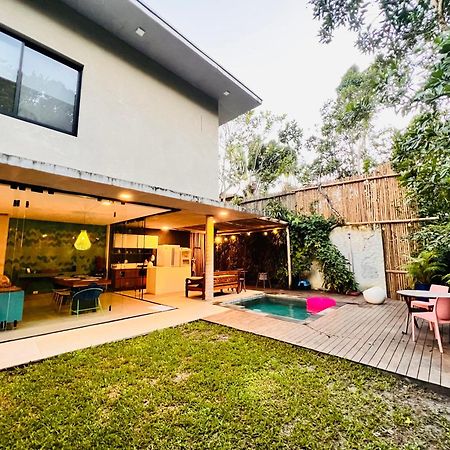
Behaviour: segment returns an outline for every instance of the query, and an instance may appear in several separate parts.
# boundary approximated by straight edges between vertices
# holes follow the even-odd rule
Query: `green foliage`
[[[279,202],[272,202],[267,205],[267,210],[270,216],[288,222],[290,231],[292,263],[293,272],[303,276],[310,270],[314,258],[318,261],[324,276],[324,288],[341,293],[345,293],[357,290],[357,285],[353,274],[348,267],[348,262],[331,241],[329,236],[331,232],[340,223],[334,218],[327,219],[315,213],[309,216],[297,214],[286,209]]]
[[[450,222],[445,223],[425,225],[412,235],[411,238],[418,246],[418,247],[423,253],[427,251],[433,255],[435,255],[434,261],[439,264],[437,276],[447,272],[446,276],[442,277],[442,281],[446,282],[450,282]]]
[[[413,282],[428,284],[431,284],[437,277],[442,276],[445,272],[446,267],[439,259],[438,255],[433,251],[424,250],[416,257],[411,259],[411,261],[406,268]]]
[[[416,202],[422,215],[429,216],[439,216],[447,219],[450,209],[450,124],[448,115],[436,112],[425,112],[415,118],[404,133],[398,133],[394,139],[393,148],[393,167],[400,175],[400,181],[407,189],[411,200]]]
[[[308,0],[314,6],[314,17],[321,22],[320,36],[321,42],[330,42],[337,28],[345,28],[357,34],[355,44],[363,53],[373,53],[386,69],[377,89],[380,94],[379,100],[385,105],[393,107],[398,110],[400,105],[405,109],[411,109],[418,105],[414,101],[419,81],[427,78],[436,50],[436,40],[448,30],[448,22],[450,15],[450,2],[429,0],[376,0],[369,2],[358,0]]]
[[[421,228],[416,232],[411,237],[414,242],[416,242],[421,250],[427,249],[428,250],[435,253],[440,252],[450,252],[450,222],[439,224],[432,224]]]
[[[345,28],[357,32],[357,46],[364,52],[380,52],[396,58],[402,58],[427,42],[431,41],[445,28],[450,16],[450,5],[448,1],[438,2],[427,0],[377,0],[370,2],[359,0],[308,0],[314,6],[314,17],[321,22],[320,37],[322,42],[330,42],[336,30],[340,28]]]
[[[234,240],[230,237],[220,243],[216,243],[216,247],[214,267],[218,270],[227,270],[241,268],[246,270],[246,278],[248,283],[256,283],[257,276],[258,272],[267,272],[271,279],[272,283],[283,287],[287,285],[287,268],[286,243],[284,231],[280,231],[276,234],[270,232],[266,235],[262,233],[240,234],[236,235]]]
[[[380,59],[364,71],[360,71],[356,66],[351,67],[344,75],[337,89],[337,95],[335,99],[326,103],[322,109],[322,125],[319,133],[310,137],[307,142],[307,148],[317,156],[311,164],[304,168],[301,178],[304,182],[319,181],[324,178],[341,178],[369,172],[374,166],[388,160],[389,156],[386,141],[391,138],[392,131],[386,130],[379,132],[375,131],[372,123],[382,101],[381,97],[385,95],[385,84],[387,67]]]
[[[436,39],[438,54],[437,61],[432,65],[430,74],[423,88],[418,93],[416,96],[416,101],[423,102],[427,104],[434,104],[441,98],[450,96],[450,34],[445,34]]]
[[[276,115],[268,111],[258,113],[251,111],[222,127],[220,139],[222,148],[220,178],[222,195],[230,193],[247,197],[266,193],[268,189],[284,179],[296,174],[299,160],[299,153],[302,146],[302,138],[303,132],[295,121],[288,121],[284,115]]]
[[[204,322],[196,322],[155,332],[146,336],[91,348],[0,373],[0,448],[5,449],[124,449],[187,450],[219,449],[228,450],[271,449],[377,449],[448,448],[449,419],[445,413],[446,399],[398,378],[359,364],[299,348],[273,340]]]

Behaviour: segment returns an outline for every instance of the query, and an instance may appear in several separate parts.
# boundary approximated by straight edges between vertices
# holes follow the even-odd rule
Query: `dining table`
[[[411,313],[418,312],[423,312],[424,310],[420,308],[415,308],[411,306],[411,302],[416,299],[427,300],[437,298],[450,298],[450,293],[439,293],[433,292],[426,290],[408,290],[398,290],[397,293],[405,302],[407,306],[407,315],[405,329],[402,333],[407,335],[409,323]],[[430,303],[430,309],[432,306]]]
[[[71,277],[58,276],[53,278],[53,282],[55,285],[72,289],[76,289],[86,287],[92,284],[96,284],[102,286],[106,289],[111,284],[111,280],[105,278],[88,276],[84,277],[71,276]]]

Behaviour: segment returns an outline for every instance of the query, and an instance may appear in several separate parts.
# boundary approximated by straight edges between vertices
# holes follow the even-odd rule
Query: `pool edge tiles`
[[[299,323],[308,323],[322,316],[324,314],[314,314],[306,312],[306,299],[304,298],[285,295],[262,294],[243,299],[236,299],[227,302],[225,301],[220,304],[222,306],[268,317]],[[253,308],[248,307],[252,304]],[[260,305],[262,309],[258,308]]]

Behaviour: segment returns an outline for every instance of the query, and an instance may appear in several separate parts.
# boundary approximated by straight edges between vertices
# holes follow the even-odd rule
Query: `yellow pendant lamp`
[[[84,251],[90,249],[91,245],[92,245],[89,239],[87,232],[87,230],[81,230],[74,244],[74,246],[77,250]]]

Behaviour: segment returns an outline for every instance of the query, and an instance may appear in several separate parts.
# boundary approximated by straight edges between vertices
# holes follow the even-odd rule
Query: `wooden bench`
[[[215,291],[219,290],[223,291],[223,289],[235,289],[238,294],[241,289],[241,284],[239,281],[239,270],[231,270],[229,271],[214,271],[214,277],[213,290]],[[202,292],[202,299],[205,299],[205,275],[199,277],[192,277],[186,278],[185,285],[185,296],[189,298],[188,291],[198,291]]]

